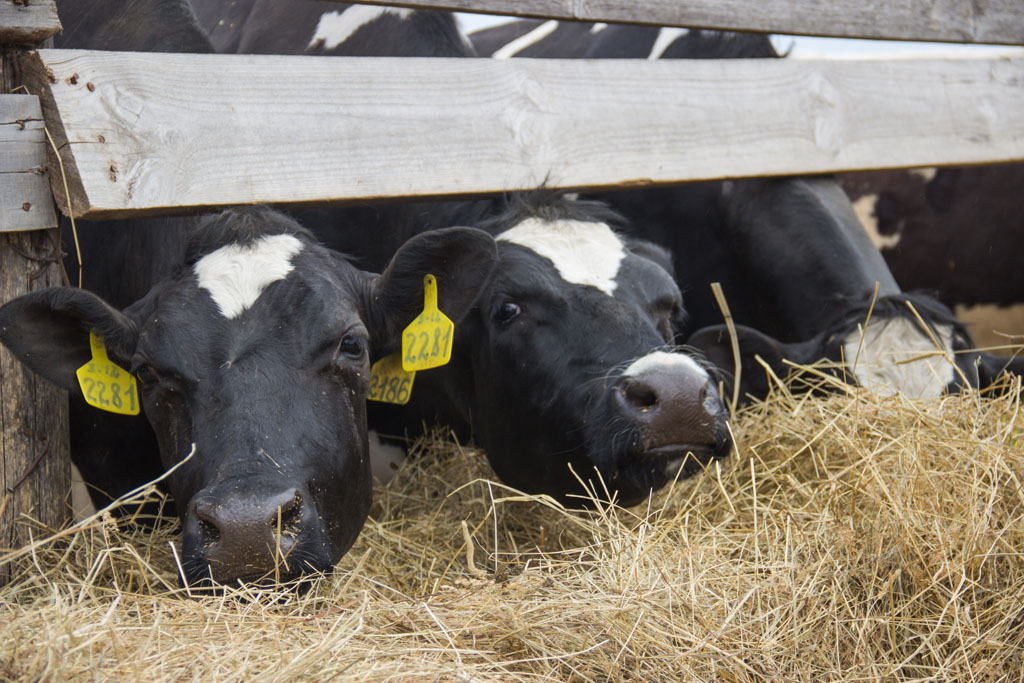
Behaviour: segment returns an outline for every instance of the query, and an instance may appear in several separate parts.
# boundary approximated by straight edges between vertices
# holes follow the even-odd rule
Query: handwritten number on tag
[[[79,368],[76,373],[83,396],[86,402],[93,407],[110,412],[129,415],[139,414],[136,379],[108,358],[102,339],[94,333],[90,333],[91,360]]]
[[[426,370],[448,364],[451,354],[451,341],[455,324],[437,308],[437,281],[433,275],[427,274],[424,279],[424,307],[422,313],[403,330],[401,363],[406,371]]]
[[[408,372],[403,369],[402,358],[396,353],[377,361],[372,367],[368,396],[368,400],[397,404],[406,404],[409,400],[416,371]]]

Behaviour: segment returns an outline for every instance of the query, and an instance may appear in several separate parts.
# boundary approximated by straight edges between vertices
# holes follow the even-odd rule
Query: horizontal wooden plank
[[[62,28],[58,17],[55,0],[0,0],[0,44],[37,44],[58,33]]]
[[[31,230],[56,227],[57,219],[46,173],[46,141],[39,98],[27,95],[0,95],[0,232]]]
[[[982,163],[1024,159],[1024,59],[860,61],[715,60],[534,60],[343,58],[231,55],[180,55],[43,50],[26,57],[22,72],[43,101],[47,123],[63,150],[75,215],[97,217],[227,204],[304,202],[485,193],[534,187],[543,182],[553,187],[579,188],[653,184],[712,178],[809,173],[889,167]]]
[[[362,3],[424,9],[439,9],[510,16],[624,23],[821,36],[879,39],[1002,44],[1024,44],[1024,4],[1018,0],[886,0],[881,3],[861,0],[697,0],[361,0]]]

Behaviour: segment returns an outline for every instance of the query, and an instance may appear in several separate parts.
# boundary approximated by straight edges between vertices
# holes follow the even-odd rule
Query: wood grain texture
[[[0,0],[0,44],[38,44],[59,32],[62,28],[58,17],[55,0],[19,0],[18,4],[10,0]]]
[[[366,4],[397,6],[422,9],[437,9],[528,17],[604,22],[612,22],[837,37],[976,43],[1024,44],[1024,4],[1018,0],[831,0],[714,0],[575,0],[361,0]]]
[[[20,547],[30,540],[29,531],[38,538],[41,533],[38,523],[53,530],[62,527],[69,518],[68,496],[71,486],[68,427],[67,394],[29,370],[14,358],[4,347],[0,346],[0,552]],[[0,303],[27,292],[61,284],[59,257],[59,234],[57,230],[0,234]],[[9,580],[16,568],[0,565],[0,585]]]
[[[46,172],[46,141],[40,105],[37,97],[25,95],[0,95],[0,232],[42,229],[56,227],[57,220]]]
[[[679,60],[467,60],[141,54],[43,50],[22,61],[25,77],[43,97],[45,119],[63,149],[75,215],[95,217],[163,212],[169,209],[263,202],[284,203],[481,193],[548,186],[579,188],[653,184],[712,178],[796,174],[904,166],[955,165],[1024,159],[1024,58],[895,61]]]

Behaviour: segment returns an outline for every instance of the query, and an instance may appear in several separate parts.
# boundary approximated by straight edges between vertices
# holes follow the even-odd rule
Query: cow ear
[[[736,331],[742,367],[740,375],[740,389],[741,405],[746,397],[763,398],[768,395],[771,384],[767,371],[755,357],[760,357],[776,376],[783,378],[788,376],[792,368],[786,361],[802,365],[813,363],[823,357],[821,340],[816,338],[804,343],[784,343],[749,327],[738,325]],[[735,369],[734,356],[731,337],[725,324],[701,328],[687,339],[686,345],[699,349],[714,366],[720,369],[727,396],[731,395]]]
[[[126,368],[134,351],[138,337],[137,326],[126,316],[89,291],[67,287],[57,287],[30,293],[16,298],[0,307],[0,341],[27,367],[64,389],[73,390],[77,387],[76,370],[91,359],[89,332],[94,329],[103,338],[110,359]]]
[[[422,233],[408,240],[392,258],[385,271],[372,282],[369,311],[367,317],[375,350],[385,353],[396,348],[402,331],[424,309],[424,277],[429,273],[436,277],[438,292],[438,308],[456,324],[468,313],[491,278],[497,264],[497,248],[492,236],[478,229],[462,227],[451,227]]]
[[[659,265],[675,279],[676,275],[674,265],[672,253],[667,249],[650,241],[630,236],[625,236],[624,240],[628,250],[637,255],[645,258]]]

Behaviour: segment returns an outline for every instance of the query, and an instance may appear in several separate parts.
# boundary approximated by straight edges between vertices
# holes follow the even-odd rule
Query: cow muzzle
[[[655,352],[636,361],[625,371],[616,393],[619,410],[634,426],[640,438],[636,453],[643,459],[658,460],[673,468],[684,464],[690,469],[728,454],[731,444],[727,424],[727,410],[708,373],[690,358],[682,354]]]
[[[198,492],[189,503],[184,521],[183,546],[185,580],[189,585],[243,583],[275,585],[301,576],[328,570],[332,564],[328,542],[313,500],[304,487],[293,482],[282,482],[280,477],[251,477],[243,480],[226,481]]]

